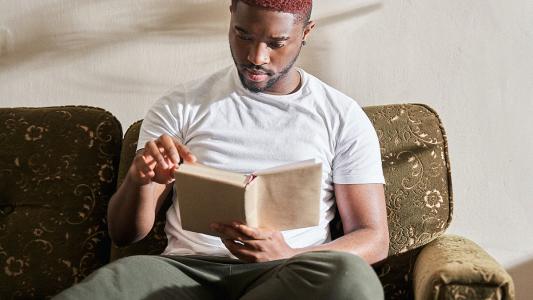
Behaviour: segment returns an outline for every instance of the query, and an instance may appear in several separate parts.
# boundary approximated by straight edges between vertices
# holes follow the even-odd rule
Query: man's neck
[[[299,90],[302,84],[302,80],[300,72],[294,67],[292,67],[273,87],[268,90],[265,90],[264,93],[275,95],[286,95],[291,94]]]

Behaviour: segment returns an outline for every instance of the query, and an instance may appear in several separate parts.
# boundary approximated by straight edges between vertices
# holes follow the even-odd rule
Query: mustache
[[[252,71],[258,73],[263,73],[271,76],[275,73],[261,66],[250,64],[241,64],[241,67],[250,71]]]

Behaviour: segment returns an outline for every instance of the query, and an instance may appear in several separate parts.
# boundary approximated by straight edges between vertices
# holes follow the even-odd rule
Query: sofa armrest
[[[414,269],[413,280],[415,299],[503,299],[507,300],[514,299],[514,287],[512,279],[499,263],[494,260],[489,254],[473,242],[463,237],[451,235],[446,235],[440,237],[423,247],[415,263]]]

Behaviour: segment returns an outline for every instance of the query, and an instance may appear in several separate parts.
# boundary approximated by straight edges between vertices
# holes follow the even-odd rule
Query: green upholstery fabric
[[[390,235],[390,244],[389,255],[393,255],[414,249],[429,242],[443,233],[451,221],[452,207],[451,177],[448,159],[448,151],[445,133],[438,115],[430,108],[421,104],[404,104],[367,107],[363,109],[372,122],[377,132],[380,142],[383,167],[386,182],[385,189]],[[332,226],[333,236],[339,236],[342,232],[342,226],[338,214]]]
[[[0,299],[46,298],[77,282],[109,260],[109,242],[105,220],[107,202],[115,189],[122,134],[121,125],[111,114],[101,109],[71,106],[66,107],[32,108],[0,108],[0,189]]]
[[[169,198],[158,215],[153,231],[139,243],[123,248],[110,247],[105,220],[107,204],[116,187],[124,177],[134,156],[141,122],[133,123],[121,141],[121,126],[112,115],[100,109],[85,107],[56,107],[52,108],[0,108],[0,225],[0,299],[21,298],[45,298],[81,280],[99,266],[108,262],[109,256],[114,259],[134,254],[159,254],[167,243],[164,231],[165,213],[170,204]],[[453,206],[446,137],[437,114],[425,105],[414,104],[365,107],[365,111],[374,124],[380,140],[386,183],[385,188],[390,235],[389,258],[373,265],[383,284],[387,299],[440,299],[514,299],[513,283],[508,274],[481,249],[465,239],[443,235],[451,220]],[[342,235],[342,225],[338,216],[330,225],[334,237]]]
[[[451,178],[448,157],[448,149],[445,133],[438,115],[426,105],[391,105],[364,108],[375,127],[380,141],[383,166],[386,182],[385,188],[390,235],[390,255],[404,252],[426,244],[443,233],[451,221],[452,202]]]
[[[441,237],[425,246],[417,259],[414,270],[415,299],[510,299],[514,294],[514,289],[511,277],[498,263],[476,244],[462,237],[449,235]]]
[[[404,104],[367,107],[363,109],[374,125],[380,141],[383,168],[386,181],[385,190],[390,236],[389,257],[384,261],[374,266],[383,284],[387,299],[409,299],[413,298],[412,279],[412,270],[421,246],[426,244],[443,233],[451,221],[452,205],[451,181],[446,136],[439,117],[431,108],[421,104]],[[342,226],[338,213],[332,224],[332,233],[334,237],[342,235]]]

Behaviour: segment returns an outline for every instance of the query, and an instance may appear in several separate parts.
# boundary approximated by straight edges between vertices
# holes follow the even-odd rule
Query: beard
[[[261,66],[250,64],[239,64],[236,59],[231,45],[230,44],[230,49],[233,60],[237,68],[239,78],[243,86],[248,90],[254,93],[259,93],[263,92],[268,89],[269,89],[281,80],[284,79],[295,63],[299,56],[301,49],[301,45],[296,54],[286,66],[279,72],[275,73],[270,70],[266,69]],[[255,85],[248,83],[245,77],[241,72],[240,67],[252,70],[263,71],[271,77],[263,87],[259,87]]]

